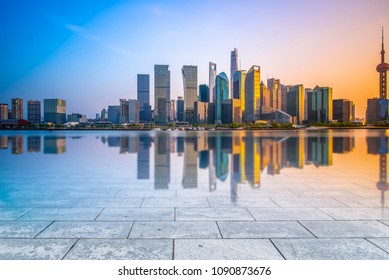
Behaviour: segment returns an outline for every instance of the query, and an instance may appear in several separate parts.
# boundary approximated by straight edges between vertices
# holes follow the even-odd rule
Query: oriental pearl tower
[[[381,150],[380,157],[379,172],[380,178],[376,185],[381,192],[381,203],[383,208],[385,204],[384,199],[384,192],[389,189],[389,185],[387,181],[387,154],[388,153],[381,151],[388,147],[387,139],[386,135],[381,135],[380,140],[381,147],[380,152]],[[389,69],[389,64],[385,63],[384,58],[385,53],[384,46],[384,32],[382,26],[382,43],[381,58],[381,62],[376,68],[380,75],[379,79],[380,89],[380,99],[387,99],[387,72]]]

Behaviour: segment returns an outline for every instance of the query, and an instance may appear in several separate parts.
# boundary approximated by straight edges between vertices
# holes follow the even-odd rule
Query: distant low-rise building
[[[87,122],[87,118],[86,115],[78,114],[74,113],[67,115],[67,122],[74,123],[74,122],[81,123],[85,123]]]

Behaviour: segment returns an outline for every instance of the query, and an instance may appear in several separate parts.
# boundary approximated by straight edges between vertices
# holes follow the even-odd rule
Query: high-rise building
[[[202,102],[210,102],[210,96],[209,89],[208,85],[204,84],[200,84],[202,85],[199,85],[199,101]]]
[[[260,98],[261,110],[261,114],[264,113],[266,113],[271,110],[271,97],[269,89],[266,86],[263,82],[264,81],[261,81],[260,86]]]
[[[8,110],[9,112],[8,104],[0,104],[0,120],[7,120],[8,118]]]
[[[138,100],[133,99],[129,99],[128,102],[129,109],[128,110],[128,122],[134,124],[138,124],[139,122],[139,105]]]
[[[176,121],[176,106],[175,108],[176,102],[173,100],[171,100],[170,103],[170,121],[172,122]]]
[[[24,99],[16,98],[14,99],[12,99],[12,109],[11,113],[12,119],[23,119],[24,117],[23,100]]]
[[[267,87],[270,93],[270,108],[271,106],[274,110],[275,109],[281,110],[281,87],[280,80],[278,79],[270,78],[272,79],[267,79]]]
[[[242,123],[241,101],[240,99],[236,99],[232,98],[233,99],[226,99],[222,101],[222,123],[225,124],[238,123]]]
[[[209,87],[210,101],[214,103],[216,102],[216,99],[215,94],[216,94],[215,90],[217,71],[217,67],[216,63],[210,62],[209,63]]]
[[[184,65],[182,68],[183,83],[184,89],[185,116],[185,120],[190,123],[192,123],[195,121],[194,110],[194,104],[198,99],[198,94],[197,71],[197,66],[192,66]]]
[[[233,51],[231,51],[231,55],[230,72],[230,80],[231,78],[230,91],[232,95],[234,92],[234,86],[233,79],[235,71],[239,70],[238,69],[238,49],[236,48],[235,47]]]
[[[151,121],[151,117],[150,96],[150,76],[147,74],[138,74],[137,77],[137,99],[139,103],[139,121],[142,123],[149,122]]]
[[[39,101],[35,101],[29,100],[27,105],[27,109],[28,121],[32,123],[33,124],[39,124],[41,121],[41,102]]]
[[[312,92],[308,93],[308,105],[307,103],[308,111],[308,116],[307,120],[309,123],[318,122],[325,123],[329,123],[332,119],[333,115],[332,88],[330,87],[322,87],[316,86]]]
[[[333,120],[340,122],[348,123],[353,121],[353,110],[354,102],[351,101],[346,99],[335,99],[337,100],[333,100]]]
[[[385,62],[385,58],[384,41],[384,32],[382,27],[382,41],[381,58],[381,62],[376,68],[380,75],[379,75],[380,95],[380,99],[387,99],[387,72],[389,69],[389,64]]]
[[[209,115],[209,104],[212,104],[208,102],[195,101],[195,123],[200,124],[206,124],[208,123]]]
[[[215,108],[215,123],[220,124],[222,120],[222,104],[223,100],[225,100],[229,98],[229,81],[227,75],[223,72],[216,76],[215,96],[216,97]]]
[[[244,120],[245,104],[245,81],[247,72],[244,70],[237,70],[239,71],[235,71],[233,78],[233,83],[234,83],[233,87],[232,98],[241,100],[241,105],[242,121],[246,121]]]
[[[158,125],[165,125],[169,122],[170,108],[170,73],[168,65],[154,65],[154,80],[155,78],[154,87],[155,87],[154,92],[155,96],[154,117],[154,122]]]
[[[111,124],[119,124],[120,112],[120,106],[116,106],[118,105],[114,106],[108,106],[108,121],[111,122],[113,123]]]
[[[119,122],[120,124],[124,124],[129,122],[129,101],[126,99],[120,99],[120,109]]]
[[[289,91],[289,89],[293,86],[289,85],[282,85],[281,83],[281,110],[285,112],[287,111],[287,95]]]
[[[176,102],[177,117],[177,121],[181,122],[184,121],[184,101],[183,97],[179,96]]]
[[[247,73],[245,83],[245,122],[253,122],[259,118],[260,104],[260,66],[252,66]]]
[[[287,96],[287,104],[286,113],[290,115],[293,118],[292,121],[293,124],[302,124],[305,119],[304,112],[304,89],[303,85],[299,84],[301,85],[296,85],[290,88],[288,93]]]
[[[61,99],[44,99],[44,122],[50,122],[54,124],[62,124],[66,122],[66,101]]]
[[[103,120],[108,120],[108,113],[106,109],[105,108],[101,111],[100,118]]]

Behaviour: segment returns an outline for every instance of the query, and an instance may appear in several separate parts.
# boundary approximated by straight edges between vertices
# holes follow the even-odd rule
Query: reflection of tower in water
[[[24,140],[23,136],[13,136],[11,142],[12,140],[12,154],[18,155],[23,153],[23,148]]]
[[[388,138],[383,131],[379,137],[366,137],[368,152],[370,154],[379,155],[379,180],[376,184],[376,186],[381,192],[381,206],[384,207],[385,205],[385,193],[389,188],[387,180],[387,155],[389,151],[388,146]]]
[[[244,142],[245,140],[245,172],[247,181],[251,187],[256,188],[260,187],[260,171],[261,173],[260,166],[260,146],[258,142],[257,144],[257,139],[249,136],[250,137],[245,137]]]
[[[169,187],[170,179],[170,138],[168,134],[160,133],[155,136],[155,145],[154,143],[155,150],[154,154],[155,162],[154,181],[154,185],[156,189],[166,189]]]
[[[193,137],[189,137],[185,139],[184,162],[184,168],[182,184],[183,188],[197,188],[197,155],[196,148],[197,138]]]

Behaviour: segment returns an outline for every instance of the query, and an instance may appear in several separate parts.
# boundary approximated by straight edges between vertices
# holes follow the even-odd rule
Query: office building
[[[125,99],[120,99],[120,108],[119,123],[121,124],[125,124],[129,122],[129,101]]]
[[[333,120],[335,120],[339,122],[348,123],[352,122],[353,120],[353,114],[354,102],[351,101],[346,99],[335,99],[337,100],[333,100]]]
[[[259,118],[260,110],[260,66],[252,66],[247,73],[245,83],[245,122],[253,122]]]
[[[129,99],[128,102],[129,109],[128,110],[128,123],[134,124],[138,124],[139,122],[139,105],[138,100],[133,99]]]
[[[233,51],[231,51],[230,74],[230,78],[231,80],[230,91],[232,95],[234,92],[234,86],[233,79],[235,71],[239,70],[238,69],[238,49],[236,48],[235,47]]]
[[[169,122],[170,110],[170,73],[168,65],[154,65],[154,91],[155,97],[154,116],[154,120],[155,124],[160,125],[165,125]]]
[[[280,80],[278,79],[270,78],[272,79],[267,79],[267,89],[269,90],[270,96],[270,108],[271,106],[274,110],[275,109],[281,110],[281,87]]]
[[[22,119],[24,118],[24,114],[23,99],[15,98],[16,99],[12,99],[12,105],[11,118],[14,119]]]
[[[388,120],[389,112],[389,100],[387,99],[372,98],[367,100],[366,121],[367,124],[373,124],[379,122],[387,121]]]
[[[297,85],[290,87],[287,96],[287,104],[286,113],[292,117],[293,119],[292,123],[301,125],[305,119],[304,114],[304,89],[303,85]]]
[[[139,121],[142,123],[146,123],[151,121],[151,116],[150,95],[150,75],[148,74],[138,74],[137,77],[137,99],[139,103]]]
[[[0,120],[7,120],[8,118],[8,113],[9,109],[8,104],[0,104]]]
[[[289,85],[282,85],[281,83],[281,111],[287,112],[287,95],[289,91],[289,89],[293,86]]]
[[[108,121],[112,123],[113,124],[119,124],[120,116],[120,106],[115,105],[113,106],[108,106]]]
[[[177,117],[177,121],[182,122],[184,121],[184,102],[183,97],[179,96],[176,102]]]
[[[176,106],[175,108],[176,102],[173,100],[171,100],[170,103],[170,122],[175,122],[176,120]]]
[[[202,102],[210,102],[210,96],[209,89],[208,85],[204,84],[200,84],[202,85],[199,85],[199,101]]]
[[[184,91],[184,99],[185,121],[192,123],[195,121],[194,110],[194,104],[198,99],[198,94],[197,71],[197,66],[192,66],[184,65],[182,68],[182,72]]]
[[[61,99],[44,99],[44,122],[49,123],[58,124],[62,124],[66,122],[66,101]]]
[[[322,87],[316,86],[312,92],[308,93],[308,100],[307,104],[308,110],[308,117],[307,119],[308,123],[320,122],[321,123],[328,123],[332,121],[333,114],[332,89],[331,87]]]
[[[195,123],[200,124],[206,124],[208,123],[209,115],[209,102],[205,102],[197,101],[195,103]]]
[[[233,87],[232,98],[241,100],[241,106],[242,120],[244,123],[245,101],[245,81],[247,72],[244,70],[238,70],[234,72],[233,81],[234,85]]]
[[[270,96],[270,92],[264,83],[261,80],[260,87],[260,94],[261,114],[264,113],[265,113],[270,110],[271,110],[271,103]]]
[[[223,72],[216,76],[215,97],[216,97],[215,108],[215,122],[216,124],[220,124],[222,120],[222,101],[228,99],[229,97],[229,81],[227,75]]]
[[[101,120],[108,120],[108,113],[106,109],[104,108],[101,112],[100,116]]]
[[[74,113],[67,115],[67,122],[74,122],[81,123],[85,123],[87,122],[87,118],[86,115],[85,115]]]
[[[242,121],[241,100],[232,98],[233,99],[227,99],[222,101],[222,123],[225,124],[238,123],[242,123]]]
[[[33,124],[39,124],[41,121],[41,102],[39,101],[35,101],[29,100],[27,106],[27,111],[28,121],[32,123]]]
[[[217,67],[216,63],[210,62],[209,63],[209,86],[210,102],[216,102],[216,98],[215,94],[216,94],[215,90],[217,71]]]

